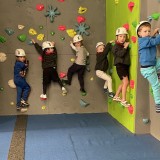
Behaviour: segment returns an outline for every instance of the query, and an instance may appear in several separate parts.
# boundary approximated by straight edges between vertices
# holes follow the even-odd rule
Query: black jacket
[[[105,72],[106,70],[107,72],[108,66],[108,58],[107,57],[109,52],[111,51],[112,45],[111,43],[107,43],[107,45],[105,47],[104,51],[100,53],[97,53],[96,56],[96,61],[95,70],[100,70]]]
[[[57,67],[57,51],[55,47],[54,48],[53,47],[54,51],[52,54],[48,54],[48,55],[44,52],[46,51],[43,51],[41,46],[37,43],[34,44],[34,45],[37,51],[42,57],[42,67],[43,69],[53,67]]]
[[[112,52],[114,56],[114,63],[115,67],[117,64],[121,64],[130,65],[130,61],[129,48],[125,49],[123,45],[119,44],[115,44],[112,49]]]

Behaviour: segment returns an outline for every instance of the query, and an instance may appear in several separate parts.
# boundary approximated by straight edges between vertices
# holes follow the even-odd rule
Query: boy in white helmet
[[[15,53],[16,59],[16,61],[14,67],[14,82],[16,86],[17,92],[17,111],[26,112],[29,105],[27,102],[28,96],[29,96],[30,88],[29,84],[27,83],[25,78],[26,72],[28,68],[28,61],[26,59],[26,55],[24,50],[22,49],[16,49]]]
[[[139,59],[141,67],[140,70],[142,76],[148,80],[152,88],[153,92],[153,94],[156,106],[156,112],[159,113],[160,113],[160,86],[157,74],[157,71],[160,70],[160,58],[156,58],[156,53],[157,51],[156,46],[160,44],[160,35],[156,33],[159,33],[160,28],[156,28],[151,36],[151,24],[147,21],[142,21],[137,25],[136,30],[138,38],[139,48]]]
[[[118,87],[118,90],[117,90],[115,95],[113,99],[113,100],[121,102],[122,105],[126,107],[128,107],[131,105],[127,102],[126,97],[127,88],[129,83],[129,71],[130,61],[129,46],[129,42],[125,41],[127,40],[127,36],[128,34],[125,28],[123,27],[121,27],[116,30],[116,40],[115,44],[112,49],[112,50],[114,57],[114,65],[116,66],[116,70],[119,77],[121,81],[121,83]],[[120,98],[120,93],[122,93],[122,98]]]
[[[89,58],[89,53],[83,45],[83,39],[81,35],[75,35],[73,38],[73,43],[71,40],[70,44],[71,48],[75,51],[76,58],[75,61],[71,67],[69,67],[67,75],[67,80],[63,80],[64,83],[70,85],[71,85],[72,78],[73,74],[77,73],[78,74],[78,78],[80,86],[80,90],[83,97],[84,96],[88,93],[85,91],[84,84],[84,75],[86,67],[87,62]]]
[[[108,57],[107,59],[108,54],[111,50],[112,46],[112,42],[113,42],[115,41],[111,41],[106,45],[102,42],[98,42],[96,45],[96,53],[97,51],[96,58],[96,63],[95,67],[96,75],[100,78],[104,80],[105,80],[104,89],[104,93],[108,94],[109,97],[113,98],[115,94],[113,93],[112,86],[112,77],[108,74],[106,73],[108,69],[109,64],[108,63]]]
[[[41,46],[32,39],[32,41],[38,53],[42,56],[42,60],[43,76],[43,92],[40,96],[41,100],[46,100],[47,98],[46,92],[47,94],[47,89],[51,81],[58,82],[59,86],[60,85],[62,92],[63,95],[66,95],[67,93],[67,91],[63,85],[58,75],[57,70],[57,51],[54,42],[46,41],[42,43],[42,46]]]

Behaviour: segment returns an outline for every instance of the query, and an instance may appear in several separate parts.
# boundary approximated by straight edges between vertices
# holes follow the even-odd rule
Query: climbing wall
[[[122,26],[126,28],[129,34],[128,38],[130,45],[129,44],[130,50],[130,57],[131,61],[130,70],[130,79],[129,86],[127,90],[127,100],[131,105],[130,107],[126,107],[122,106],[120,102],[116,102],[111,100],[108,101],[108,112],[123,125],[132,132],[135,133],[135,126],[136,106],[136,99],[137,79],[137,62],[138,58],[137,47],[137,40],[135,32],[135,28],[137,23],[139,19],[139,2],[138,0],[132,1],[126,0],[122,1],[117,0],[113,1],[107,1],[106,4],[106,11],[107,19],[111,19],[108,21],[106,20],[107,23],[106,28],[108,34],[107,35],[107,41],[109,41],[113,39],[116,39],[115,33],[117,28],[122,27]],[[110,68],[113,80],[113,88],[116,93],[116,91],[121,81],[120,81],[116,71],[116,67],[113,64],[113,56],[111,56],[110,59]]]
[[[155,105],[153,97],[151,88],[149,85],[147,80],[145,79],[140,75],[137,78],[143,80],[140,82],[141,86],[137,91],[142,94],[141,95],[139,101],[141,101],[141,105],[138,107],[140,108],[139,112],[139,116],[137,115],[139,118],[138,117],[140,123],[139,124],[143,123],[144,124],[140,126],[139,131],[142,132],[144,131],[144,126],[149,128],[150,133],[155,137],[160,140],[160,124],[159,126],[160,118],[160,114],[156,113],[155,110]],[[160,26],[159,18],[160,10],[160,2],[157,0],[149,1],[151,0],[141,0],[141,13],[140,20],[151,20],[152,30],[152,32],[155,28],[159,28]],[[160,57],[160,49],[158,45],[157,50],[157,57]],[[142,84],[143,82],[143,86]],[[145,102],[144,100],[145,98]]]
[[[34,0],[7,0],[0,3],[0,20],[1,24],[0,31],[0,52],[2,57],[7,58],[4,62],[0,62],[0,115],[10,115],[18,114],[16,110],[16,89],[8,85],[9,80],[13,79],[13,69],[15,61],[14,51],[18,48],[23,48],[27,54],[27,58],[29,61],[29,71],[26,78],[31,87],[31,92],[28,101],[30,105],[27,114],[49,114],[72,113],[88,113],[107,112],[107,97],[103,92],[103,86],[104,82],[96,77],[94,69],[95,63],[95,46],[98,41],[106,42],[106,20],[105,13],[106,7],[104,0],[94,0],[94,3],[88,0],[40,0],[42,1]],[[62,75],[63,73],[66,74],[68,69],[73,64],[74,55],[69,45],[75,30],[76,31],[84,36],[84,45],[90,53],[90,72],[86,71],[85,78],[85,87],[87,91],[87,96],[82,96],[79,91],[80,87],[78,82],[77,75],[73,76],[72,86],[66,86],[68,92],[67,96],[62,96],[60,88],[57,83],[52,83],[49,88],[47,93],[48,97],[48,101],[41,101],[39,97],[42,92],[42,76],[41,59],[31,43],[31,39],[35,39],[40,44],[46,40],[54,41],[58,52],[58,73]]]

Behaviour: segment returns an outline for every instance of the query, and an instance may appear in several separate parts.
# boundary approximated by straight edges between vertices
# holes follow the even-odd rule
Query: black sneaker
[[[19,106],[17,106],[17,111],[20,111],[21,109],[21,107]]]
[[[111,99],[112,98],[116,95],[112,92],[109,92],[108,95]]]
[[[29,104],[25,101],[22,99],[21,100],[21,106],[24,107],[29,107]]]
[[[82,96],[86,96],[87,93],[84,89],[80,89],[81,93]]]
[[[62,83],[64,86],[66,85],[70,85],[72,84],[67,81],[69,80],[63,80],[62,78]]]
[[[108,88],[104,88],[104,93],[107,94],[108,94],[109,90],[108,92]]]

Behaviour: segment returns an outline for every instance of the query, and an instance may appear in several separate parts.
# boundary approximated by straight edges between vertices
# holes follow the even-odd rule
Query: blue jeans
[[[17,106],[20,106],[21,102],[21,100],[22,98],[25,102],[28,98],[28,96],[30,91],[30,87],[24,78],[16,78],[18,79],[14,79],[14,82],[16,86],[17,90]]]
[[[149,82],[152,88],[153,92],[153,93],[155,104],[160,104],[160,85],[157,74],[157,71],[160,70],[160,60],[158,57],[157,59],[156,66],[152,66],[147,68],[141,68],[140,71],[143,77],[147,79]]]

